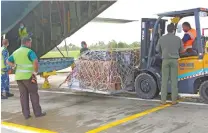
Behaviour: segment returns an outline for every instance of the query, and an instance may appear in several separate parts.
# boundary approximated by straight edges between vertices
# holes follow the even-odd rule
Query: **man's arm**
[[[178,37],[179,39],[179,46],[180,44],[179,48],[179,52],[182,53],[184,50],[184,46],[182,40],[181,41],[180,37]]]
[[[190,36],[189,34],[184,34],[183,38],[182,39],[183,43],[185,43],[192,38]]]
[[[38,70],[38,59],[34,51],[31,50],[29,53],[29,57],[30,59],[33,63],[34,72],[36,72],[37,74]]]
[[[33,62],[34,71],[37,73],[38,71],[38,60],[36,58]]]
[[[9,66],[14,68],[15,67],[14,58],[12,54],[7,60],[6,62]]]
[[[6,67],[6,68],[3,69],[3,71],[7,71],[11,68],[10,67],[7,63],[7,60],[9,56],[7,55],[9,55],[8,50],[3,50],[2,53],[2,55],[4,59],[4,63]]]

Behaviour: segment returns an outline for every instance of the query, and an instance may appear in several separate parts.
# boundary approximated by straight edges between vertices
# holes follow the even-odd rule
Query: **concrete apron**
[[[136,98],[136,94],[119,94],[121,95],[107,97],[106,95],[98,95],[98,94],[79,92],[81,93],[72,93],[65,83],[60,89],[56,89],[62,81],[63,82],[67,75],[67,73],[63,73],[55,76],[51,76],[49,79],[53,88],[46,90],[39,90],[41,105],[43,110],[47,112],[47,116],[40,118],[35,118],[32,112],[32,107],[30,104],[32,118],[28,120],[24,120],[21,112],[21,108],[19,100],[19,93],[16,82],[14,81],[14,77],[10,76],[11,86],[11,90],[15,95],[15,96],[6,100],[2,100],[2,121],[4,121],[3,126],[7,126],[8,130],[12,131],[16,127],[15,131],[24,130],[27,132],[31,131],[40,132],[78,133],[82,133],[86,132],[91,133],[103,132],[110,133],[127,133],[125,132],[134,133],[160,133],[165,132],[182,133],[186,132],[195,133],[195,132],[206,133],[208,130],[207,112],[208,106],[203,104],[194,103],[199,101],[198,100],[182,99],[186,102],[192,102],[192,104],[188,103],[183,103],[173,106],[160,106],[158,97],[156,100],[144,100]],[[39,89],[44,80],[38,76]],[[195,99],[199,99],[197,95]]]
[[[101,132],[104,133],[141,133],[161,133],[165,132],[182,133],[188,132],[193,133],[199,132],[202,133],[206,133],[208,130],[208,118],[207,114],[208,106],[204,105],[194,105],[180,104],[172,106],[170,105],[164,106],[160,106],[159,102],[151,101],[139,100],[120,98],[107,97],[103,96],[89,95],[78,95],[63,93],[42,92],[42,91],[39,92],[42,109],[47,112],[47,116],[40,118],[35,118],[32,112],[32,107],[31,112],[32,118],[25,121],[21,113],[21,108],[19,100],[19,93],[16,89],[11,91],[16,95],[15,96],[6,100],[2,100],[2,121],[7,122],[5,125],[9,126],[11,131],[15,125],[11,126],[11,123],[21,125],[22,130],[30,130],[42,132],[46,130],[48,132],[71,133],[86,133],[84,132],[93,133]]]

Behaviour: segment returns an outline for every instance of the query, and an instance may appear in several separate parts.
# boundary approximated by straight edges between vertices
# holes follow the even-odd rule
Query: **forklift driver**
[[[192,47],[197,35],[196,30],[192,28],[191,27],[190,23],[186,22],[185,22],[182,24],[183,30],[185,33],[182,39],[184,47],[184,51],[181,53],[187,52],[185,51],[190,52],[192,52],[187,50],[192,50]]]

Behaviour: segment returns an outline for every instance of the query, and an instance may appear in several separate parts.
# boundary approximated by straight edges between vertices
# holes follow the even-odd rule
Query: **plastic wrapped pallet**
[[[119,77],[121,76],[117,73],[116,62],[108,61],[90,60],[80,59],[79,61],[77,79],[81,82],[83,86],[81,87],[85,87],[88,89],[94,89],[106,91],[109,90],[117,90],[121,88],[118,84],[122,83],[121,82]]]
[[[79,81],[79,87],[83,90],[92,90],[97,91],[108,92],[117,91],[125,88],[130,85],[134,82],[134,74],[135,66],[140,64],[139,63],[139,50],[137,49],[130,49],[132,50],[116,51],[110,51],[112,52],[106,51],[89,51],[82,54],[80,58],[76,61],[76,67],[77,73],[75,78]]]

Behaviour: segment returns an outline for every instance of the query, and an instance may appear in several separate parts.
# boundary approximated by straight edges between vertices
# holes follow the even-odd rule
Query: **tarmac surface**
[[[39,90],[40,100],[42,109],[47,112],[46,116],[39,118],[35,118],[32,112],[32,107],[30,104],[32,118],[25,120],[22,116],[18,90],[13,84],[12,92],[16,96],[1,101],[1,114],[2,126],[1,131],[4,133],[20,133],[24,131],[28,133],[30,132],[63,133],[139,133],[207,133],[208,129],[208,105],[206,104],[196,102],[197,100],[189,101],[191,100],[183,98],[183,101],[176,105],[166,104],[168,105],[160,105],[158,100],[143,100],[134,98],[133,94],[131,95],[110,96],[88,93],[74,93],[62,88],[63,89],[56,89],[56,84],[54,88],[47,90]]]
[[[1,128],[1,133],[22,133],[17,131],[12,131],[8,129],[3,128],[2,130]]]

